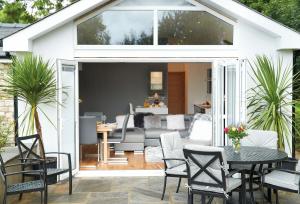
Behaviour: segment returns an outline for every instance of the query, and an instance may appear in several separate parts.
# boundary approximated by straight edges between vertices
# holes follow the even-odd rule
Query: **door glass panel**
[[[236,66],[234,65],[228,65],[226,68],[227,83],[226,88],[227,94],[226,92],[227,100],[227,106],[226,104],[227,112],[227,125],[235,125],[236,121],[235,119],[236,113],[236,72]]]
[[[79,45],[153,45],[153,11],[104,11],[104,12],[82,23],[77,26],[77,41]]]
[[[64,89],[62,96],[62,102],[63,104],[61,110],[61,152],[66,152],[71,154],[72,169],[76,169],[76,146],[75,123],[75,65],[66,65],[62,64],[61,78],[62,86]],[[67,160],[62,158],[62,167],[67,167],[68,165]]]
[[[204,11],[159,11],[158,14],[159,23],[158,32],[158,39],[159,45],[233,45],[233,26],[230,24]]]
[[[173,5],[180,6],[188,6],[193,5],[188,2],[184,0],[125,0],[118,4],[118,6],[143,6],[147,5],[160,6],[175,6]]]

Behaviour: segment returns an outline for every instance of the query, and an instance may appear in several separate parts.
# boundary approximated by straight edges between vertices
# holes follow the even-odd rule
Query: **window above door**
[[[191,0],[124,0],[115,3],[80,19],[75,23],[76,29],[75,36],[77,48],[96,47],[126,46],[130,45],[159,47],[172,46],[219,46],[221,47],[234,45],[234,38],[235,22],[200,4]]]

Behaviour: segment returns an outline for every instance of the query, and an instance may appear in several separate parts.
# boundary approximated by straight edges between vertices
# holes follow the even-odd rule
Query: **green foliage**
[[[63,6],[68,4],[74,2],[74,0],[36,0],[32,1],[24,0],[0,0],[0,22],[5,23],[26,23],[24,24],[32,23],[39,19],[44,17],[62,8],[63,8]]]
[[[91,44],[98,45],[105,45],[110,44],[110,36],[108,32],[106,31],[106,27],[103,23],[102,17],[98,16],[90,19],[78,25],[78,43],[80,44],[87,45]]]
[[[2,116],[0,118],[0,150],[1,152],[2,148],[6,146],[8,139],[8,138],[13,132],[13,124],[9,122]]]
[[[23,126],[23,133],[30,134],[34,132],[34,128],[41,136],[41,129],[38,114],[39,111],[44,114],[45,114],[41,107],[44,105],[55,105],[57,102],[56,95],[57,91],[56,84],[55,72],[49,64],[49,61],[45,61],[40,57],[35,56],[31,54],[27,54],[23,57],[17,58],[13,58],[11,69],[8,73],[8,75],[5,80],[8,84],[5,90],[7,93],[13,96],[17,96],[19,100],[25,102],[27,109],[23,116],[23,120],[20,126]]]
[[[255,87],[249,90],[248,102],[249,101],[248,107],[249,113],[249,127],[252,128],[266,130],[272,130],[278,132],[278,147],[283,150],[285,147],[285,141],[289,141],[290,134],[292,136],[293,119],[291,111],[291,107],[295,107],[298,101],[293,101],[292,98],[293,91],[298,93],[299,89],[292,90],[293,82],[290,77],[293,73],[293,66],[283,67],[282,60],[279,58],[276,64],[270,59],[264,55],[262,56],[257,56],[255,62],[251,63],[251,66],[253,73],[252,79],[255,84]],[[294,82],[299,84],[299,74],[297,73],[294,77]],[[290,152],[292,148],[289,146]]]
[[[0,12],[0,22],[7,23],[30,23],[35,21],[35,17],[30,14],[27,10],[26,5],[19,1],[15,1],[11,3],[5,2],[2,4],[2,8],[3,7]]]
[[[239,1],[250,7],[260,12],[265,15],[270,17],[296,30],[300,31],[300,1],[298,0],[241,0]]]

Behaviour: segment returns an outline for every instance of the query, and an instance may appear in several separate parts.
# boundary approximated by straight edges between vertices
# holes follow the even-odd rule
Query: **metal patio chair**
[[[242,184],[242,179],[232,178],[232,175],[237,172],[233,172],[229,173],[228,169],[229,169],[223,148],[215,147],[204,146],[194,145],[186,145],[183,150],[186,160],[188,180],[188,203],[191,204],[193,203],[193,194],[200,194],[202,198],[202,204],[206,204],[206,197],[210,198],[209,199],[208,203],[212,202],[214,197],[219,197],[223,199],[223,203],[225,204],[227,200],[231,193],[239,188]],[[240,194],[240,199],[243,191],[239,190]]]
[[[178,194],[180,186],[182,177],[183,178],[187,178],[187,176],[185,160],[183,153],[183,146],[181,138],[179,132],[173,132],[169,133],[165,133],[160,135],[160,141],[162,149],[164,165],[165,167],[164,173],[165,171],[164,184],[163,191],[161,199],[162,201],[164,198],[167,183],[167,179],[168,177],[172,177],[179,178],[179,179],[176,192]]]
[[[1,155],[0,156],[0,163],[1,167],[0,169],[1,173],[1,177],[4,183],[4,191],[3,204],[7,204],[7,197],[11,195],[13,195],[32,192],[40,192],[41,194],[41,203],[47,204],[47,189],[46,172],[45,161],[42,159],[27,159],[27,161],[30,160],[32,164],[33,163],[40,166],[39,170],[28,170],[9,172],[8,169],[18,167],[18,166],[22,168],[24,166],[28,165],[28,163],[18,163],[7,165],[4,162]],[[35,179],[37,180],[27,181],[23,181],[18,183],[14,183],[10,184],[8,181],[10,176],[22,175],[24,174],[34,174],[39,176]]]
[[[44,148],[44,147],[39,145],[38,144],[41,139],[39,135],[37,134],[34,135],[19,137],[16,139],[19,151],[21,163],[27,164],[22,166],[22,170],[25,171],[25,167],[29,165],[33,161],[30,159],[45,159],[47,171],[46,170],[47,176],[47,185],[49,185],[57,183],[57,176],[67,173],[68,173],[69,185],[69,195],[73,194],[72,193],[72,169],[71,156],[69,153],[55,152],[49,152],[45,153]],[[61,155],[65,155],[67,158],[68,164],[68,168],[57,168],[54,166],[50,163],[54,164],[52,160],[47,159],[46,155],[54,155],[52,154]],[[22,175],[22,181],[24,181],[26,176],[27,177],[34,177],[38,176],[38,173],[32,172],[24,172]],[[34,151],[37,146],[38,146],[40,150]],[[40,155],[36,152],[38,152],[43,155]],[[20,199],[22,196],[22,194],[20,194]]]
[[[293,159],[289,159],[282,162],[279,166],[272,168],[267,168],[263,170],[262,181],[262,187],[265,187],[269,189],[273,189],[276,197],[275,202],[276,200],[276,204],[279,204],[279,200],[278,191],[284,191],[294,193],[298,193],[299,195],[300,189],[300,162],[297,160]],[[269,193],[268,197],[267,197],[270,203],[272,203],[271,194]],[[284,166],[283,163],[291,163],[289,164]]]

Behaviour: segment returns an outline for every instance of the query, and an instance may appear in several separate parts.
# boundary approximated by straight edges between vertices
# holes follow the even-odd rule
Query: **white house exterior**
[[[213,76],[213,105],[214,127],[214,145],[223,145],[223,139],[217,135],[222,135],[224,117],[228,123],[233,118],[237,121],[246,121],[246,95],[245,90],[252,85],[247,76],[247,60],[252,60],[256,55],[265,54],[273,57],[282,56],[285,64],[290,64],[293,60],[293,52],[300,49],[300,34],[232,0],[191,0],[181,1],[159,0],[153,1],[143,0],[110,0],[81,0],[51,15],[4,39],[4,51],[15,52],[18,57],[27,52],[31,52],[44,58],[52,61],[58,74],[58,86],[67,85],[72,87],[66,108],[56,107],[45,107],[46,111],[50,116],[56,127],[51,126],[42,115],[42,120],[46,149],[50,151],[63,151],[74,152],[75,171],[78,170],[79,155],[78,150],[78,64],[82,62],[203,62],[210,62],[214,63]],[[151,11],[153,16],[153,45],[79,45],[77,38],[77,25],[107,10],[112,11]],[[159,45],[158,26],[158,13],[165,10],[204,11],[225,22],[233,27],[233,44],[225,45]],[[231,93],[222,93],[223,86],[230,86],[235,93],[231,94],[232,98],[224,99],[224,94],[229,95]],[[19,103],[19,114],[21,114],[25,104]],[[68,67],[75,70],[74,72],[65,72]],[[224,85],[223,75],[228,76]],[[61,101],[61,92],[58,97]],[[234,111],[228,107],[233,107]],[[225,116],[223,113],[225,108]]]

